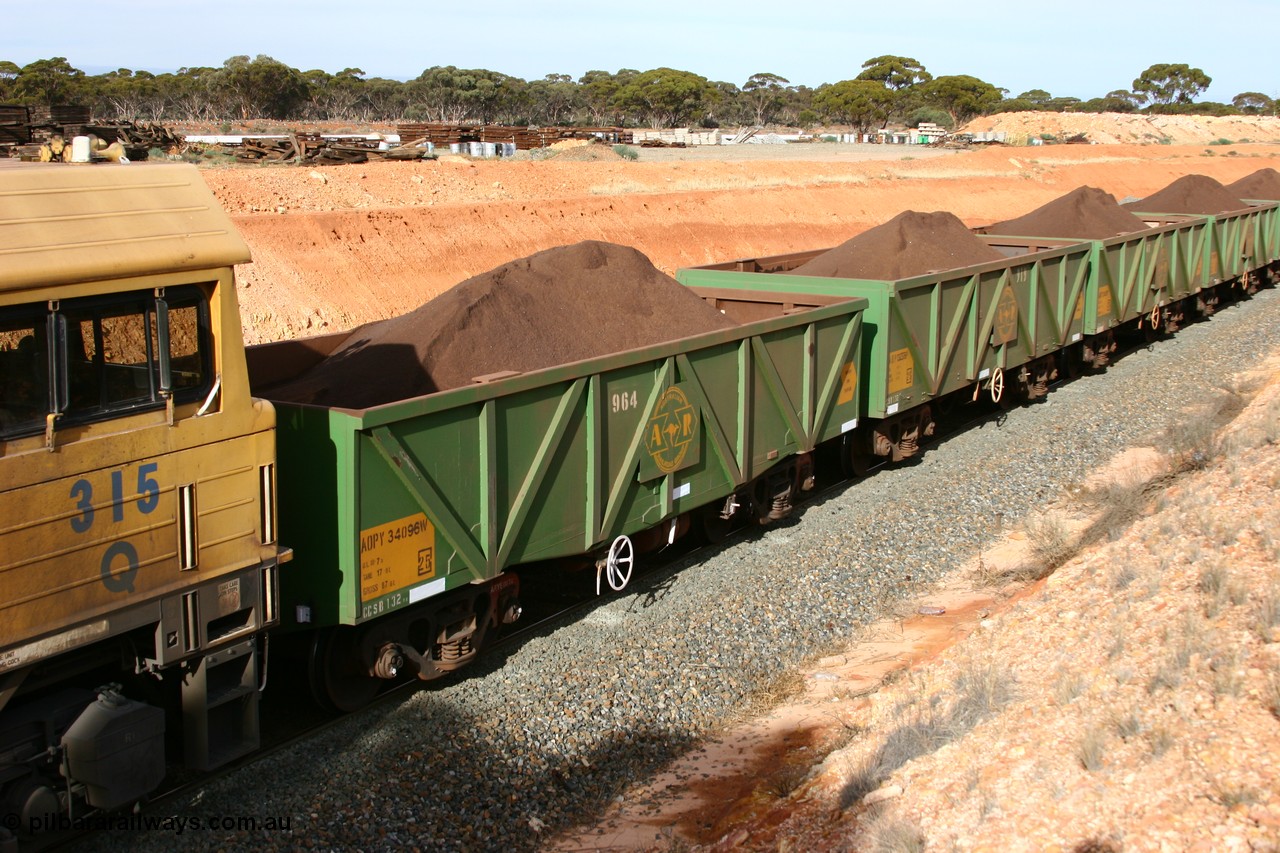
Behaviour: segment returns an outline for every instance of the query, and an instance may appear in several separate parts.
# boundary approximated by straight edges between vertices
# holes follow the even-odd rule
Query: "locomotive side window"
[[[140,297],[126,301],[114,296],[111,301],[104,304],[70,304],[65,311],[67,384],[68,390],[66,416],[71,419],[90,418],[98,414],[147,404],[156,400],[154,342],[149,332],[151,308]]]
[[[0,435],[17,434],[41,430],[50,407],[48,376],[47,320],[44,312],[18,308],[0,312]]]
[[[188,389],[208,390],[208,363],[210,359],[207,342],[207,319],[202,316],[201,310],[202,305],[189,300],[184,303],[170,298],[168,306],[168,332],[170,359],[170,374],[174,393],[180,397]]]
[[[158,294],[151,290],[0,309],[0,436],[7,437],[42,431],[49,412],[61,414],[61,422],[76,423],[98,420],[134,411],[164,406],[169,394],[179,403],[201,398],[211,386],[212,348],[207,299],[198,287],[182,286]]]

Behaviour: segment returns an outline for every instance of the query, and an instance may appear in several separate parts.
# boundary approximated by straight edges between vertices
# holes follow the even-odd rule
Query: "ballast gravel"
[[[1147,348],[1135,350],[1104,372],[1060,385],[1043,402],[985,420],[930,446],[918,464],[889,468],[806,504],[795,518],[633,581],[626,591],[472,667],[469,676],[354,715],[319,735],[211,783],[153,818],[172,817],[170,830],[117,832],[89,839],[94,848],[172,850],[178,825],[186,822],[179,844],[195,849],[312,850],[532,850],[557,829],[590,819],[630,786],[721,725],[757,690],[787,669],[966,560],[1006,528],[1126,447],[1146,442],[1280,346],[1280,291],[1266,290]],[[195,830],[189,823],[229,819],[288,820],[288,828]]]

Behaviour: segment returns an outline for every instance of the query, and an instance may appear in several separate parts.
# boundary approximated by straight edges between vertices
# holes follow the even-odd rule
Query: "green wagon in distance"
[[[1178,299],[1224,283],[1251,292],[1256,289],[1258,277],[1280,258],[1280,201],[1247,201],[1248,207],[1237,211],[1202,215],[1143,212],[1135,214],[1152,226],[1173,225],[1179,228],[1179,255],[1184,259],[1180,265],[1187,278],[1188,287],[1180,292],[1177,287],[1181,282],[1175,278],[1171,283],[1173,293]],[[1207,300],[1201,297],[1201,308]]]
[[[859,386],[868,422],[848,444],[850,467],[857,472],[873,457],[907,458],[917,453],[920,442],[934,432],[935,407],[986,394],[997,402],[1042,396],[1058,368],[1056,355],[1065,346],[1088,335],[1110,311],[1090,290],[1095,248],[1082,241],[984,240],[1008,258],[894,281],[803,276],[789,273],[826,250],[741,260],[679,270],[676,278],[734,317],[761,316],[784,296],[795,309],[853,298],[867,299],[862,353],[859,358]]]
[[[1084,317],[1082,361],[1096,368],[1104,367],[1117,346],[1114,331],[1130,323],[1151,329],[1163,327],[1174,331],[1185,315],[1182,302],[1214,284],[1207,261],[1214,236],[1210,216],[1161,215],[1144,217],[1150,228],[1107,238],[1090,240],[1089,276],[1081,309]],[[1023,246],[1052,245],[1059,242],[1079,242],[1074,238],[1049,238],[990,234],[982,227],[975,231],[996,248],[1006,245]]]
[[[773,317],[714,332],[364,409],[278,403],[280,525],[294,543],[296,562],[281,578],[283,627],[322,628],[312,657],[321,694],[340,709],[370,700],[382,681],[407,672],[427,680],[473,660],[489,631],[519,616],[519,583],[510,566],[576,557],[616,590],[625,586],[636,551],[671,540],[704,521],[711,531],[740,514],[764,523],[787,513],[795,490],[811,487],[813,448],[854,429],[861,414],[856,386],[865,300],[852,300],[795,314],[774,310]],[[250,379],[259,390],[298,375],[334,349],[342,335],[250,348]]]

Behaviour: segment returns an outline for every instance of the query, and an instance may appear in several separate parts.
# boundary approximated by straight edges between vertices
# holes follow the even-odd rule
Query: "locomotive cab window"
[[[88,422],[165,405],[171,395],[176,403],[200,399],[212,385],[212,350],[207,299],[197,286],[183,286],[158,292],[150,290],[0,309],[0,387],[3,391],[0,436],[9,437],[43,430],[48,413],[60,414],[62,423]]]
[[[45,418],[50,406],[48,371],[47,321],[43,311],[20,308],[4,310],[0,315],[0,435],[19,434],[43,429]]]

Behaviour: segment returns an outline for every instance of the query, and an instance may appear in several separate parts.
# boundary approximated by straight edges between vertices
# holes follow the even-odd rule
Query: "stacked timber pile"
[[[634,132],[634,142],[642,147],[675,147],[679,148],[691,146],[716,145],[721,144],[721,134],[718,129],[704,130],[693,128],[677,128],[657,130],[638,130]]]
[[[905,211],[888,222],[867,231],[816,257],[793,270],[792,274],[852,279],[895,281],[934,272],[1001,260],[1004,256],[987,245],[967,228],[962,221],[949,212],[928,213]]]
[[[1149,213],[1217,214],[1241,210],[1247,206],[1224,187],[1221,183],[1210,177],[1197,174],[1191,174],[1179,178],[1157,193],[1137,201],[1126,203],[1123,207]]]
[[[300,377],[266,392],[271,399],[355,408],[363,408],[473,384],[477,379],[505,372],[527,372],[734,326],[730,320],[676,281],[655,268],[646,256],[632,248],[596,240],[542,251],[468,279],[406,315],[358,327],[330,356]]]
[[[1280,200],[1280,172],[1270,167],[1261,169],[1230,184],[1226,185],[1225,190],[1235,197],[1242,199],[1267,200]]]
[[[66,104],[58,105],[28,106],[32,142],[46,143],[57,134],[68,140],[84,134],[84,127],[91,122],[90,108],[86,106]]]
[[[999,235],[1091,239],[1106,239],[1122,234],[1144,230],[1149,226],[1119,205],[1113,196],[1100,189],[1083,186],[1020,217],[995,223],[982,229],[986,233]]]
[[[31,139],[28,111],[25,105],[0,104],[0,150],[0,156],[13,147],[30,143]]]
[[[631,142],[632,132],[621,128],[611,127],[590,128],[586,127],[535,127],[492,125],[476,125],[445,123],[399,123],[396,128],[402,140],[415,139],[429,142],[438,147],[474,142],[514,144],[517,150],[529,150],[548,147],[556,142],[567,139],[598,139],[611,143]]]

